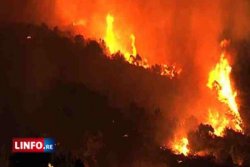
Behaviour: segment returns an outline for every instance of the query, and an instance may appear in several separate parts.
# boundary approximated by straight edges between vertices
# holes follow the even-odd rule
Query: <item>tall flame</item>
[[[106,30],[105,41],[108,47],[111,54],[115,53],[119,51],[123,53],[125,57],[124,57],[127,61],[131,62],[130,56],[136,56],[137,54],[137,52],[135,44],[135,35],[133,34],[130,35],[132,51],[131,52],[126,50],[119,42],[115,33],[113,25],[114,21],[114,17],[112,15],[108,14],[106,18],[106,22],[107,26]]]
[[[238,109],[238,105],[236,99],[237,94],[232,85],[230,76],[232,68],[229,63],[228,59],[225,57],[230,53],[227,53],[225,48],[229,43],[226,39],[221,43],[223,50],[220,56],[220,60],[210,72],[208,78],[207,87],[211,89],[216,91],[217,98],[221,103],[225,104],[226,108],[225,107],[218,109],[216,105],[212,106],[208,109],[208,113],[206,123],[212,126],[214,130],[213,135],[219,136],[223,136],[226,128],[232,129],[234,131],[243,133],[242,122]],[[190,151],[188,148],[188,138],[183,135],[176,140],[170,145],[172,149],[175,153],[180,154],[188,155]]]
[[[109,14],[108,14],[106,18],[106,22],[107,26],[106,31],[105,41],[108,46],[111,53],[114,53],[119,50],[119,46],[118,48],[116,38],[113,28],[114,17]]]
[[[215,134],[219,136],[223,136],[223,132],[226,128],[230,128],[238,132],[242,132],[242,120],[239,113],[238,108],[238,106],[235,99],[237,94],[232,87],[230,76],[230,75],[232,68],[229,63],[229,62],[226,58],[226,51],[223,51],[221,55],[220,60],[216,65],[213,70],[209,73],[209,77],[207,85],[210,89],[215,89],[217,93],[217,97],[219,101],[227,105],[229,109],[226,113],[214,111],[209,110],[209,122],[212,126],[214,128]],[[221,44],[224,46],[224,43],[229,41],[224,40]]]
[[[231,82],[230,75],[232,68],[229,63],[228,59],[226,57],[227,53],[225,48],[222,53],[221,53],[219,62],[215,66],[210,72],[208,78],[207,87],[211,89],[216,91],[218,100],[222,103],[226,104],[227,110],[225,111],[220,109],[220,110],[213,106],[208,110],[207,123],[211,125],[214,129],[214,135],[223,136],[224,131],[226,128],[230,128],[238,132],[242,132],[242,121],[240,115],[238,111],[238,106],[235,99],[236,99],[237,93],[233,88]],[[145,68],[150,68],[146,61],[137,55],[137,50],[135,44],[135,35],[133,34],[130,35],[131,45],[131,50],[129,51],[124,48],[121,44],[117,38],[113,25],[114,21],[114,17],[112,15],[108,14],[106,18],[106,22],[107,26],[106,30],[105,41],[108,47],[111,54],[120,51],[124,56],[125,60],[131,64],[141,66]],[[182,136],[177,140],[175,139],[171,146],[172,149],[175,153],[180,154],[188,155],[190,151],[188,148],[188,137]],[[160,70],[160,74],[170,76],[170,78],[174,76],[176,71],[175,66],[162,65]],[[228,41],[225,40],[220,44],[224,47],[228,46]]]
[[[117,35],[114,29],[114,25],[115,17],[110,14],[109,13],[106,17],[106,33],[104,39],[107,46],[111,55],[119,51],[124,55],[124,59],[131,64],[135,65],[140,66],[146,69],[150,68],[149,64],[148,64],[147,60],[141,57],[137,54],[137,50],[135,40],[136,42],[136,38],[134,34],[130,34],[130,39],[131,41],[130,46],[131,50],[126,49],[121,43],[120,39],[118,39]],[[163,64],[158,66],[160,71],[159,70],[160,75],[167,76],[170,78],[172,78],[181,73],[181,69],[178,69],[175,65],[171,66],[170,66]]]
[[[210,89],[216,88],[216,89],[218,92],[218,97],[219,101],[220,101],[227,104],[230,109],[234,114],[238,116],[238,114],[239,116],[237,102],[236,104],[235,98],[237,94],[232,88],[230,78],[231,69],[232,69],[228,61],[225,57],[225,55],[223,52],[222,54],[219,62],[215,67],[209,74],[209,79],[207,85]]]
[[[137,55],[137,50],[135,44],[135,35],[133,34],[130,35],[131,41],[132,51],[132,55]]]

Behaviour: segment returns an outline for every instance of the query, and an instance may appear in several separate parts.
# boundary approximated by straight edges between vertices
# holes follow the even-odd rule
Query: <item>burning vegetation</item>
[[[219,136],[223,136],[223,132],[225,128],[229,128],[234,130],[238,132],[243,132],[242,124],[242,120],[239,113],[238,108],[238,106],[236,102],[236,96],[237,94],[232,88],[230,76],[231,71],[231,67],[228,62],[227,58],[225,57],[225,53],[222,53],[219,63],[215,65],[217,66],[210,72],[209,76],[209,80],[207,86],[211,89],[213,89],[217,91],[218,96],[218,100],[227,105],[228,109],[224,114],[222,113],[214,112],[210,110],[209,113],[209,120],[211,120],[211,124],[212,126],[215,130],[215,134]]]
[[[110,0],[110,3],[100,0],[89,1],[85,0],[74,0],[70,2],[66,0],[47,0],[37,4],[29,0],[23,4],[14,1],[8,2],[0,2],[0,6],[5,6],[16,9],[10,15],[6,9],[0,9],[0,80],[0,114],[1,130],[5,131],[5,125],[12,121],[9,130],[0,140],[1,155],[0,164],[14,166],[27,165],[27,157],[34,159],[33,166],[63,166],[106,166],[110,167],[167,166],[250,166],[250,144],[249,132],[250,126],[249,105],[250,93],[248,76],[249,72],[250,53],[248,15],[249,4],[244,1],[234,4],[223,0],[216,2],[205,1],[199,2],[183,0],[179,2],[161,0],[157,2],[145,1],[125,2],[118,0]],[[52,155],[31,155],[11,154],[7,143],[13,136],[28,137],[33,136],[54,137],[58,143],[56,153]],[[34,14],[30,14],[31,9],[37,9]],[[44,12],[46,8],[49,14]]]
[[[107,23],[105,38],[104,36],[105,44],[106,44],[111,55],[110,54],[111,59],[113,57],[115,53],[120,52],[122,53],[122,55],[126,61],[133,65],[142,67],[146,69],[152,68],[149,64],[147,60],[148,59],[143,59],[137,52],[135,41],[135,36],[134,34],[130,34],[131,46],[130,45],[131,51],[126,50],[119,42],[119,40],[114,30],[113,23],[115,18],[112,15],[108,14],[106,18],[106,25]],[[176,66],[174,65],[169,66],[165,64],[162,65],[152,66],[158,68],[158,72],[160,75],[167,76],[172,79],[173,78],[181,73],[181,69],[176,68]]]
[[[207,87],[212,90],[216,92],[217,98],[220,102],[226,105],[225,107],[221,108],[215,108],[218,106],[212,106],[206,110],[208,110],[207,118],[205,122],[200,122],[208,125],[212,127],[213,131],[210,131],[209,135],[214,136],[218,136],[223,137],[226,129],[230,129],[236,132],[243,133],[243,123],[238,110],[238,105],[236,102],[236,97],[237,93],[234,90],[231,83],[231,70],[232,68],[229,63],[226,57],[230,55],[226,50],[230,41],[224,40],[221,42],[222,50],[223,50],[220,56],[220,60],[210,72],[208,78]],[[185,136],[176,142],[172,143],[172,149],[177,153],[187,155],[190,151],[188,147],[188,140]]]

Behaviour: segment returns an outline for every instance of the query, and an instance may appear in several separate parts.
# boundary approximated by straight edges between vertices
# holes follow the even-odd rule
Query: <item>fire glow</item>
[[[181,138],[181,139],[174,142],[173,144],[173,148],[172,148],[175,153],[178,154],[182,154],[186,156],[188,155],[190,151],[188,147],[189,142],[187,138],[185,137]]]
[[[230,54],[226,52],[226,48],[229,43],[230,42],[226,40],[222,40],[221,45],[223,50],[220,56],[220,60],[210,72],[208,76],[208,80],[207,87],[212,90],[216,92],[217,98],[221,103],[226,105],[226,110],[219,110],[215,108],[217,107],[212,106],[208,110],[207,122],[202,122],[211,126],[214,130],[213,135],[223,137],[225,129],[228,128],[234,130],[234,131],[243,133],[242,122],[238,109],[238,105],[236,101],[236,97],[237,93],[233,88],[231,82],[230,74],[232,69],[226,56]],[[180,154],[187,155],[191,152],[188,148],[189,143],[186,136],[183,136],[174,142],[170,146],[175,153]]]
[[[112,55],[113,55],[118,52],[120,52],[123,54],[125,61],[126,61],[131,64],[142,67],[146,69],[152,68],[151,67],[146,59],[143,58],[138,55],[136,45],[136,38],[134,34],[132,32],[130,35],[131,44],[130,45],[130,50],[125,49],[125,48],[119,41],[118,36],[115,31],[114,25],[115,17],[110,14],[109,13],[106,17],[106,33],[104,39],[107,46],[111,55],[110,56],[112,59]],[[160,69],[160,75],[165,76],[167,76],[172,79],[172,78],[181,73],[181,69],[176,67],[175,65],[169,66],[165,64],[161,65],[159,65]]]
[[[229,43],[226,39],[221,42],[222,50],[223,50],[220,56],[220,60],[208,74],[208,80],[207,85],[203,85],[211,90],[216,92],[216,97],[220,103],[226,105],[226,109],[222,111],[215,106],[210,106],[212,107],[206,109],[207,111],[207,117],[206,121],[200,122],[206,124],[211,125],[214,130],[213,135],[218,136],[223,136],[226,128],[232,129],[237,132],[242,132],[243,134],[242,121],[238,110],[238,106],[236,102],[236,96],[237,94],[233,87],[232,87],[230,75],[232,68],[227,58],[230,54],[226,52],[226,48]],[[151,69],[152,67],[145,58],[140,57],[137,50],[136,45],[136,38],[135,34],[131,33],[127,38],[130,44],[129,48],[123,45],[124,41],[119,38],[123,34],[118,34],[114,25],[115,18],[112,14],[107,14],[106,19],[106,30],[103,36],[108,51],[107,55],[111,60],[116,53],[121,53],[125,61],[132,65],[138,66],[142,67],[146,69]],[[189,143],[188,139],[187,134],[174,139],[171,143],[169,147],[177,154],[182,154],[186,156],[190,154]],[[166,76],[172,79],[173,78],[181,73],[181,69],[177,68],[175,65],[169,66],[161,63],[159,75]],[[85,26],[85,22],[81,21],[76,25],[80,25]]]
[[[233,129],[235,131],[239,132],[243,132],[242,127],[242,120],[239,113],[238,108],[238,106],[236,102],[236,96],[237,94],[232,87],[230,76],[230,75],[232,68],[229,63],[226,57],[227,53],[226,51],[223,51],[220,57],[220,61],[216,65],[214,69],[209,73],[209,77],[207,85],[210,89],[215,90],[216,90],[218,100],[228,106],[228,110],[223,114],[219,113],[211,114],[211,110],[209,113],[209,122],[215,130],[215,134],[219,136],[223,136],[223,131],[227,128]],[[224,46],[223,42],[224,43],[229,43],[225,40],[223,41],[222,41],[221,45]]]

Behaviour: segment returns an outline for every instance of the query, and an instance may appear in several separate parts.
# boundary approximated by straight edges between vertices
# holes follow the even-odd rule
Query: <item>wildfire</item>
[[[130,45],[131,50],[125,49],[125,47],[121,44],[117,34],[116,33],[114,29],[114,25],[113,25],[115,20],[114,16],[113,16],[109,14],[106,17],[106,33],[104,39],[107,46],[111,55],[117,52],[121,52],[124,56],[124,59],[131,64],[142,67],[146,69],[148,69],[152,67],[152,66],[149,65],[147,59],[145,59],[138,55],[136,45],[136,38],[134,34],[131,34],[130,37],[131,42]],[[158,66],[159,74],[163,76],[167,76],[172,79],[172,78],[181,73],[181,69],[177,68],[174,64],[173,66],[169,66],[165,64]]]
[[[225,48],[229,45],[229,41],[225,40],[221,44],[223,50],[220,56],[220,60],[210,72],[208,78],[207,87],[216,92],[217,98],[220,102],[226,106],[218,109],[216,104],[208,109],[207,119],[206,123],[212,126],[214,130],[213,135],[220,136],[222,137],[226,128],[229,128],[237,132],[243,133],[242,124],[242,120],[239,113],[237,104],[236,99],[237,93],[233,88],[231,82],[230,74],[232,69],[226,56],[230,55],[227,53]],[[177,140],[173,140],[175,141],[170,145],[173,151],[177,154],[182,154],[187,155],[191,152],[188,148],[188,140],[184,135]]]
[[[132,50],[132,55],[137,55],[137,50],[135,44],[135,35],[133,34],[130,35],[131,40]]]
[[[180,139],[175,141],[173,144],[172,149],[176,154],[182,154],[186,156],[188,155],[190,151],[188,147],[189,142],[187,138],[185,137],[184,137]]]
[[[222,54],[219,62],[215,67],[210,73],[209,75],[209,79],[207,85],[210,89],[216,89],[218,93],[218,99],[222,102],[227,104],[230,109],[234,114],[238,116],[238,114],[239,116],[237,102],[236,104],[235,98],[237,94],[235,91],[233,91],[230,80],[231,67],[228,62],[229,61],[225,58],[225,54],[223,52]]]
[[[218,100],[228,106],[228,110],[225,113],[221,112],[213,111],[209,110],[209,123],[211,124],[215,131],[215,135],[222,136],[223,136],[223,132],[226,128],[230,128],[238,132],[242,132],[242,120],[238,111],[238,106],[235,99],[237,94],[232,87],[230,77],[231,70],[232,68],[229,63],[229,62],[226,58],[226,51],[223,51],[221,55],[220,60],[216,65],[213,70],[209,73],[209,77],[207,85],[210,89],[216,90]],[[225,47],[225,43],[229,44],[226,40],[222,41],[221,46]]]
[[[108,14],[106,18],[106,22],[107,26],[106,31],[105,41],[108,46],[111,53],[114,53],[120,49],[117,45],[117,40],[116,42],[115,34],[113,28],[114,17],[109,14]]]
[[[229,45],[229,41],[225,40],[221,42],[223,50],[220,56],[220,60],[210,72],[208,78],[207,87],[211,89],[216,91],[217,97],[219,101],[227,106],[226,110],[217,109],[215,105],[208,109],[208,113],[206,122],[213,127],[214,131],[214,135],[219,136],[223,136],[224,131],[226,128],[230,128],[238,132],[243,132],[242,127],[242,121],[240,115],[238,111],[238,106],[236,102],[236,98],[237,94],[233,88],[231,83],[230,74],[232,69],[227,58],[227,53],[225,48]],[[132,32],[128,38],[130,41],[130,47],[124,45],[121,40],[121,34],[117,34],[114,25],[115,17],[110,14],[106,15],[106,31],[104,36],[104,40],[109,51],[108,55],[111,59],[114,53],[120,52],[124,56],[124,60],[133,65],[139,66],[148,69],[153,69],[157,71],[160,75],[167,76],[172,79],[182,71],[179,69],[174,65],[170,66],[164,64],[155,66],[150,66],[147,61],[147,60],[139,56],[137,51],[136,44],[136,37]],[[179,138],[174,140],[171,145],[172,150],[177,154],[182,154],[186,156],[190,153],[188,146],[189,142],[187,137],[182,136]],[[85,20],[75,23],[75,25],[81,24],[85,24]]]
[[[228,119],[224,114],[222,116],[219,112],[211,110],[210,108],[209,110],[208,117],[209,123],[214,129],[214,134],[217,136],[223,136],[223,133],[225,129],[229,124],[229,120]]]
[[[106,22],[107,26],[106,30],[105,41],[108,47],[111,54],[115,53],[119,51],[123,53],[125,57],[124,58],[131,63],[132,63],[131,60],[132,55],[134,58],[137,54],[137,50],[135,44],[135,35],[133,34],[130,35],[131,43],[131,45],[132,51],[128,51],[122,47],[122,46],[119,42],[115,33],[113,25],[114,21],[114,17],[112,15],[108,14],[106,18]]]

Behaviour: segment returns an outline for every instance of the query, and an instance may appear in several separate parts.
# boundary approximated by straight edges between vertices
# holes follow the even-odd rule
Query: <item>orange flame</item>
[[[135,35],[133,34],[130,35],[131,40],[131,44],[132,50],[131,52],[126,50],[118,41],[117,37],[115,33],[113,25],[114,21],[114,17],[112,15],[108,14],[106,18],[106,22],[107,26],[106,30],[105,41],[108,47],[111,54],[115,53],[119,51],[123,53],[125,57],[124,56],[125,60],[126,60],[131,63],[130,55],[131,56],[136,56],[137,54],[136,46],[135,45]]]
[[[220,61],[210,73],[209,75],[209,79],[207,85],[210,89],[216,88],[216,89],[218,92],[218,97],[219,101],[220,101],[227,104],[230,109],[234,114],[238,116],[239,115],[238,111],[238,107],[236,102],[235,99],[237,93],[233,91],[230,80],[231,67],[228,62],[229,61],[225,58],[225,54],[223,52],[220,59]]]
[[[108,14],[106,17],[106,33],[104,39],[106,44],[108,48],[110,53],[113,54],[119,51],[124,55],[124,59],[131,64],[138,66],[140,66],[146,69],[150,68],[150,66],[147,61],[148,60],[141,57],[137,54],[137,50],[135,42],[136,38],[134,34],[131,34],[130,36],[131,44],[131,51],[128,51],[125,47],[121,45],[120,41],[117,36],[118,36],[115,31],[114,28],[113,24],[115,20],[113,15]],[[175,66],[170,66],[163,64],[164,65],[160,65],[160,75],[167,76],[170,78],[172,78],[181,73],[181,69],[179,69]]]
[[[214,134],[217,136],[223,136],[223,133],[226,128],[229,124],[229,121],[227,117],[223,114],[223,115],[216,111],[209,109],[208,117],[208,121],[211,126],[212,126],[214,130]]]
[[[226,111],[224,107],[223,109],[218,109],[214,106],[208,109],[208,114],[207,118],[206,123],[212,126],[214,130],[213,135],[219,136],[223,136],[226,128],[229,128],[237,132],[243,133],[242,120],[239,113],[238,109],[238,105],[236,101],[236,97],[237,95],[236,91],[232,87],[230,75],[232,68],[229,63],[228,59],[226,59],[227,52],[224,50],[220,56],[220,60],[210,72],[208,78],[207,87],[211,89],[216,91],[217,97],[219,101],[227,106]],[[188,148],[188,139],[183,135],[178,139],[180,140],[175,140],[171,145],[172,150],[177,154],[182,154],[187,155],[191,152]],[[224,48],[229,44],[229,41],[225,40],[220,45]]]
[[[222,103],[227,105],[228,110],[224,111],[217,109],[213,106],[208,110],[207,123],[211,125],[214,129],[214,135],[223,136],[224,131],[226,128],[230,128],[238,132],[243,132],[242,125],[242,120],[238,110],[238,106],[236,102],[236,98],[237,94],[233,88],[231,83],[230,74],[232,69],[227,58],[226,59],[227,53],[225,49],[221,54],[219,62],[215,66],[210,72],[208,78],[207,87],[216,91],[218,100]],[[134,34],[130,34],[130,49],[123,45],[122,44],[118,34],[117,33],[114,28],[115,17],[109,14],[106,17],[106,31],[104,39],[107,46],[111,55],[108,55],[112,58],[112,54],[120,51],[124,56],[125,61],[133,65],[140,66],[146,69],[151,68],[146,59],[140,57],[137,53],[136,42],[136,38]],[[182,154],[186,156],[190,153],[188,146],[189,142],[187,137],[182,136],[179,138],[174,140],[171,145],[172,150],[177,154]],[[173,78],[181,72],[181,69],[178,69],[175,65],[169,66],[163,64],[158,66],[160,75],[167,76],[170,78]],[[223,40],[221,45],[224,49],[229,43],[229,41]],[[74,24],[76,25],[81,24],[79,25],[85,24],[84,20]]]
[[[172,150],[177,154],[182,154],[186,156],[188,155],[190,151],[188,147],[189,142],[187,138],[185,137],[182,138],[178,140],[175,140],[175,141],[172,146]]]
[[[230,128],[238,132],[242,132],[242,120],[239,113],[238,108],[238,106],[235,99],[237,94],[232,87],[230,77],[231,70],[232,68],[226,58],[226,53],[224,50],[221,55],[220,60],[216,65],[214,69],[209,73],[209,77],[207,85],[210,89],[215,89],[217,93],[217,97],[219,101],[227,105],[229,109],[230,110],[225,113],[221,112],[220,113],[213,111],[209,110],[209,121],[207,121],[211,124],[215,131],[215,135],[222,136],[223,136],[223,132],[226,128]],[[229,44],[227,43],[229,42],[224,40],[221,44],[224,48],[225,47],[225,43]]]
[[[120,49],[117,45],[116,37],[114,32],[113,27],[114,17],[109,14],[108,14],[106,18],[106,22],[107,26],[106,31],[105,41],[108,46],[111,53],[115,53],[116,52]]]

